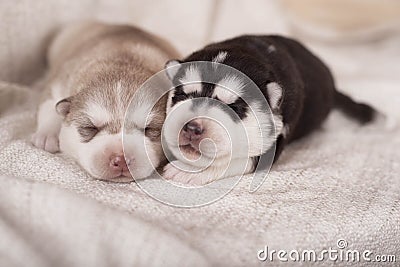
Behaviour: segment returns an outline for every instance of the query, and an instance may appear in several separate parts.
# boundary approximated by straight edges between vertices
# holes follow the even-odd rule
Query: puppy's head
[[[169,77],[175,86],[169,94],[167,105],[167,118],[165,124],[164,137],[172,153],[181,161],[201,166],[211,158],[218,159],[226,157],[237,158],[258,156],[265,152],[274,144],[276,137],[273,117],[266,103],[264,96],[256,86],[247,77],[230,68],[224,68],[225,65],[215,64],[224,60],[227,56],[227,52],[220,52],[211,57],[208,62],[199,64],[192,59],[186,62],[171,61],[167,63],[166,68]],[[271,96],[267,103],[275,103],[274,107],[278,107],[281,96],[281,89],[276,83],[275,87],[270,85],[268,90]],[[208,160],[202,162],[203,158]]]
[[[124,182],[149,176],[164,158],[161,147],[160,135],[163,122],[165,118],[165,108],[166,100],[155,101],[151,91],[143,95],[143,90],[135,94],[140,83],[145,77],[132,81],[118,77],[110,79],[102,79],[98,81],[92,81],[76,94],[59,102],[56,106],[57,112],[65,118],[60,133],[60,147],[61,151],[71,156],[87,171],[97,179]],[[130,104],[132,99],[134,103]]]

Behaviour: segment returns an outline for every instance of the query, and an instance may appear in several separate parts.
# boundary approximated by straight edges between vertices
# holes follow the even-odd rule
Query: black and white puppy
[[[254,171],[260,156],[276,144],[274,162],[278,159],[285,145],[308,134],[320,126],[332,109],[336,107],[363,123],[371,122],[376,114],[375,110],[367,105],[354,102],[352,99],[336,90],[332,74],[326,65],[299,42],[280,36],[242,36],[221,42],[211,44],[196,52],[181,61],[169,61],[166,66],[168,75],[175,85],[176,84],[203,80],[205,70],[188,63],[202,61],[222,63],[238,70],[246,75],[256,84],[268,103],[272,112],[273,121],[264,115],[270,111],[259,109],[251,109],[242,99],[246,95],[251,97],[252,93],[246,83],[239,77],[232,75],[221,75],[217,66],[206,71],[214,71],[216,78],[220,76],[219,85],[201,83],[176,86],[170,93],[167,108],[167,116],[182,104],[192,99],[203,98],[212,98],[224,103],[234,111],[239,119],[230,116],[216,115],[221,117],[230,136],[214,121],[196,117],[201,113],[201,117],[210,112],[224,114],[225,110],[217,105],[206,105],[186,108],[173,114],[175,127],[166,127],[164,134],[167,144],[178,161],[168,164],[164,170],[164,178],[183,183],[202,185],[220,178],[242,174],[238,169],[232,168],[225,173],[229,138],[234,138],[239,124],[243,125],[247,133],[248,153],[232,159],[235,165],[246,162],[245,174]],[[201,172],[191,172],[183,171],[191,168],[178,168],[176,163],[180,161],[184,165],[202,165],[194,159],[202,154],[207,155],[207,145],[201,146],[200,142],[211,138],[218,149],[213,163]],[[184,128],[177,127],[184,122]],[[261,135],[255,129],[265,133]],[[271,129],[275,127],[273,135]],[[257,101],[262,99],[252,99]],[[264,136],[261,141],[260,136]]]

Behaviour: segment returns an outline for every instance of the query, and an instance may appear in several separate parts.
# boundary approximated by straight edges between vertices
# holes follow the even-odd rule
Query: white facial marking
[[[218,84],[224,87],[228,88],[233,91],[240,95],[241,92],[245,85],[245,83],[239,78],[235,76],[227,76],[218,82]]]
[[[276,110],[278,108],[283,95],[282,88],[279,84],[275,82],[270,82],[272,83],[267,84],[267,89],[268,95],[270,102],[271,108],[272,110]]]
[[[87,112],[87,116],[88,115],[95,126],[99,127],[103,126],[107,122],[112,120],[112,114],[103,106],[97,103],[93,102],[88,102],[86,108]]]
[[[121,81],[118,81],[115,85],[115,92],[116,90],[115,96],[115,100],[117,108],[117,111],[118,109],[121,113],[123,110],[123,105],[121,99],[121,98],[124,94]],[[123,116],[123,113],[122,113],[118,115],[121,116]]]
[[[183,89],[186,94],[189,94],[195,92],[201,92],[202,89],[201,84],[195,82],[201,82],[201,76],[199,70],[195,67],[191,65],[185,70],[185,74],[180,80],[180,81],[183,85]],[[187,84],[187,83],[191,83],[192,84]]]
[[[116,90],[116,97],[119,99],[120,96],[122,96],[122,85],[121,81],[118,81],[115,86]]]
[[[180,79],[180,81],[182,84],[189,83],[197,82],[201,82],[201,76],[199,71],[196,66],[190,65],[185,71],[185,72],[184,76]]]
[[[189,85],[185,85],[183,86],[183,90],[186,94],[195,93],[193,92],[198,92],[198,93],[202,91],[202,87],[201,84],[187,84]]]
[[[261,154],[265,152],[272,146],[276,139],[276,136],[270,136],[273,125],[270,119],[270,115],[256,103],[253,103],[250,107],[251,109],[248,113],[246,118],[243,119],[243,124],[246,130],[248,141],[249,139],[249,156],[256,156]]]
[[[126,118],[137,126],[137,127],[142,129],[145,128],[146,122],[147,120],[147,122],[151,121],[154,115],[155,114],[151,112],[153,108],[153,104],[149,102],[143,102],[141,103],[136,103],[135,105],[131,106],[129,111],[127,114],[128,118]]]
[[[280,134],[283,134],[285,137],[287,134],[288,127],[284,127],[283,120],[281,115],[273,115],[275,126],[275,133],[277,138]]]
[[[218,63],[222,63],[226,58],[228,54],[226,51],[220,51],[217,56],[215,56],[212,60],[212,62]]]
[[[241,94],[242,90],[245,85],[241,79],[235,76],[228,76],[219,81],[218,84],[220,86],[216,86],[214,90],[213,97],[217,97],[222,101],[227,104],[230,104],[235,102]]]
[[[233,92],[229,89],[223,88],[225,87],[216,86],[214,90],[213,97],[217,97],[223,102],[227,104],[231,104],[235,102],[238,98],[238,95]]]
[[[268,50],[269,53],[275,52],[276,51],[276,47],[273,45],[269,45]]]
[[[289,130],[290,130],[288,125],[287,125],[283,127],[282,131],[282,135],[285,137],[287,137],[288,133],[289,135]],[[283,122],[282,123],[283,125]]]

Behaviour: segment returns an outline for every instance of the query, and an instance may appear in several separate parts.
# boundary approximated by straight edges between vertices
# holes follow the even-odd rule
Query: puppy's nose
[[[199,137],[204,131],[203,125],[202,125],[201,121],[197,120],[192,120],[190,121],[184,125],[183,130],[184,131],[190,135],[190,136],[195,137]]]
[[[127,164],[123,155],[116,155],[118,156],[113,156],[110,160],[110,168],[114,170],[118,170],[125,171],[128,169]]]

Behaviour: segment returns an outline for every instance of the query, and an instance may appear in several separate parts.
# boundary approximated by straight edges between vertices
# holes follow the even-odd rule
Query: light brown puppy
[[[48,56],[49,64],[49,71],[44,84],[45,88],[44,99],[38,110],[38,121],[37,130],[32,139],[33,144],[37,147],[53,153],[60,150],[72,157],[95,178],[116,181],[131,181],[132,177],[128,170],[128,165],[135,179],[149,176],[164,159],[160,141],[160,132],[165,116],[166,99],[163,99],[153,108],[159,94],[156,87],[145,91],[141,90],[136,94],[128,122],[124,129],[125,145],[125,158],[122,143],[122,135],[125,116],[129,104],[140,87],[149,77],[161,70],[168,59],[179,56],[175,49],[164,40],[132,26],[110,25],[93,22],[84,22],[67,27],[58,34],[51,45]],[[149,120],[145,121],[150,112]]]

